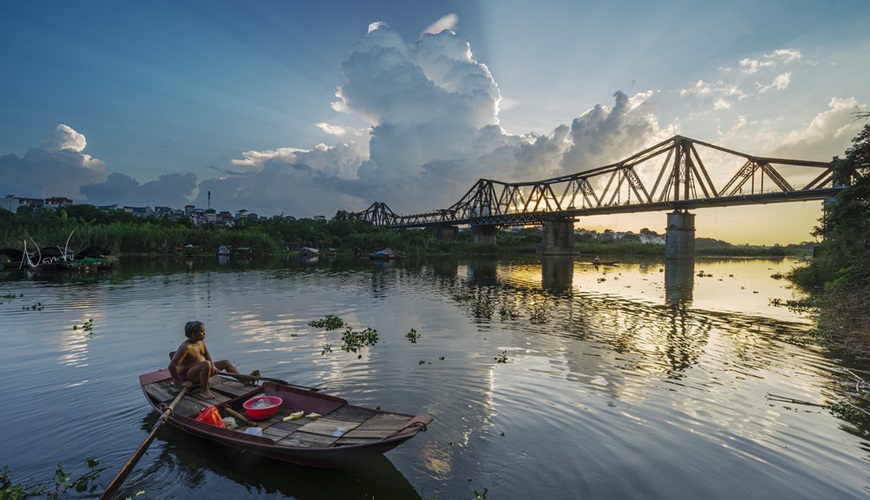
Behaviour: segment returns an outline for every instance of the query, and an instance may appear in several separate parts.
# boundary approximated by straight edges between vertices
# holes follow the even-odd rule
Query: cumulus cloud
[[[86,137],[67,125],[59,124],[54,132],[45,137],[40,147],[33,147],[22,157],[12,154],[0,157],[0,175],[7,193],[25,197],[37,197],[41,198],[57,196],[80,200],[83,196],[79,189],[80,185],[103,181],[106,177],[106,166],[104,162],[82,152],[87,144]]]
[[[675,130],[671,127],[661,128],[653,111],[652,92],[640,93],[630,97],[622,92],[617,92],[614,96],[615,102],[612,108],[599,105],[573,120],[570,133],[571,145],[563,157],[561,163],[562,171],[566,173],[586,170],[618,161],[674,134]]]
[[[42,148],[51,151],[55,151],[68,150],[76,152],[80,152],[84,150],[87,144],[87,141],[84,135],[77,132],[66,124],[59,124],[53,133],[46,136],[42,142]]]
[[[373,23],[367,35],[357,43],[341,66],[345,80],[337,91],[333,109],[365,119],[372,126],[363,140],[305,150],[290,148],[246,152],[232,163],[241,171],[201,183],[200,194],[211,189],[213,199],[231,199],[235,205],[254,207],[282,206],[292,213],[322,213],[340,208],[359,211],[375,201],[385,201],[398,213],[423,212],[451,206],[481,177],[510,181],[526,181],[570,173],[614,162],[674,133],[674,127],[660,127],[654,113],[653,92],[643,92],[630,96],[617,91],[613,106],[598,105],[567,124],[557,125],[550,135],[509,135],[498,125],[500,90],[487,66],[474,59],[469,43],[445,29],[409,42],[383,23]],[[320,123],[321,130],[345,136],[345,130]]]
[[[855,120],[854,111],[859,108],[859,101],[854,98],[844,98],[834,97],[828,102],[827,109],[817,114],[806,127],[792,130],[780,146],[775,150],[775,156],[781,157],[811,159],[823,161],[829,160],[833,155],[841,155],[850,144],[851,138],[855,136],[864,124]]]
[[[173,208],[180,208],[187,204],[197,187],[197,178],[193,173],[161,175],[158,180],[141,184],[133,178],[121,173],[116,172],[109,175],[105,182],[85,185],[81,187],[81,191],[86,197],[87,202],[96,205],[107,205],[118,204],[122,206],[167,206]]]
[[[792,72],[787,72],[777,75],[770,84],[763,85],[756,83],[759,93],[764,93],[770,90],[782,90],[787,89],[791,81]]]

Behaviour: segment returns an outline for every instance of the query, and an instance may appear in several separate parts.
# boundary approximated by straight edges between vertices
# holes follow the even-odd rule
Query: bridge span
[[[661,211],[668,211],[666,255],[670,257],[692,257],[694,253],[694,215],[688,211],[700,208],[829,199],[849,183],[849,179],[835,179],[835,159],[827,162],[776,158],[751,155],[682,136],[675,136],[616,163],[572,174],[536,181],[508,183],[489,179],[479,179],[453,206],[432,212],[398,216],[383,202],[375,202],[366,210],[352,215],[368,223],[395,228],[438,227],[448,236],[460,226],[471,226],[476,242],[493,243],[499,227],[517,225],[544,225],[541,252],[545,254],[571,254],[573,250],[573,223],[581,216]]]

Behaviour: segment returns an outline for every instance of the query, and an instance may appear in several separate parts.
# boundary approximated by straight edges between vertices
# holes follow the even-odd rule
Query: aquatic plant
[[[58,463],[53,480],[40,482],[34,485],[21,484],[12,480],[8,465],[0,468],[0,498],[7,499],[22,499],[32,496],[38,496],[50,499],[64,498],[70,496],[71,491],[81,494],[86,493],[95,493],[99,487],[97,480],[105,468],[98,468],[99,462],[95,458],[84,461],[89,470],[76,479],[71,480],[72,474],[63,468],[63,463]]]
[[[93,326],[93,319],[87,319],[81,326],[82,329],[87,332],[92,332]],[[79,325],[73,325],[73,330],[77,330],[79,329]]]
[[[411,328],[411,329],[405,336],[410,342],[416,344],[419,339],[422,336],[413,328]]]
[[[351,326],[347,326],[341,338],[342,342],[341,349],[349,353],[351,352],[358,353],[358,360],[362,357],[361,350],[366,346],[370,346],[376,344],[378,340],[377,330],[371,328],[367,328],[360,332],[355,332]],[[329,315],[321,320],[316,320],[309,322],[309,326],[330,330],[334,330],[345,326],[345,322],[340,318],[334,315]],[[320,355],[332,352],[332,344],[324,344]]]
[[[328,315],[324,318],[319,320],[313,320],[308,323],[309,326],[316,328],[323,328],[329,331],[338,329],[344,327],[345,325],[344,321],[341,318],[334,315]]]

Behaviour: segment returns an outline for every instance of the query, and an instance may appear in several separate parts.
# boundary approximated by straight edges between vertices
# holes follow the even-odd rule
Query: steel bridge
[[[846,186],[835,181],[833,160],[828,162],[773,158],[750,155],[681,136],[675,136],[616,163],[573,174],[538,181],[510,183],[481,178],[453,206],[433,212],[398,216],[383,202],[375,202],[367,209],[352,216],[371,224],[399,228],[443,226],[501,226],[542,224],[548,220],[607,214],[661,211],[687,211],[691,209],[826,199]]]

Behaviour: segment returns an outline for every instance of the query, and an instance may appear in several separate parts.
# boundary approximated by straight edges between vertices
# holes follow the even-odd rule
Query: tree
[[[105,218],[105,214],[96,206],[89,204],[75,204],[71,205],[68,205],[65,209],[69,217],[74,219],[77,218],[85,222],[102,222]]]
[[[868,245],[870,241],[870,124],[867,124],[852,141],[853,145],[846,152],[845,158],[839,161],[835,167],[836,173],[841,181],[851,181],[850,186],[840,192],[833,203],[829,204],[820,227],[816,228],[814,234],[823,238],[816,265],[825,281],[833,283],[839,280],[848,283],[868,274],[870,253]]]
[[[845,158],[836,163],[835,172],[839,181],[850,181],[850,185],[839,192],[834,202],[828,205],[820,226],[813,233],[823,238],[810,265],[796,270],[791,274],[791,279],[804,288],[823,286],[823,292],[818,296],[821,300],[820,325],[822,330],[829,332],[850,351],[870,353],[870,310],[867,306],[870,302],[870,292],[866,285],[870,280],[870,124],[867,124],[852,141],[853,145],[846,151]]]

